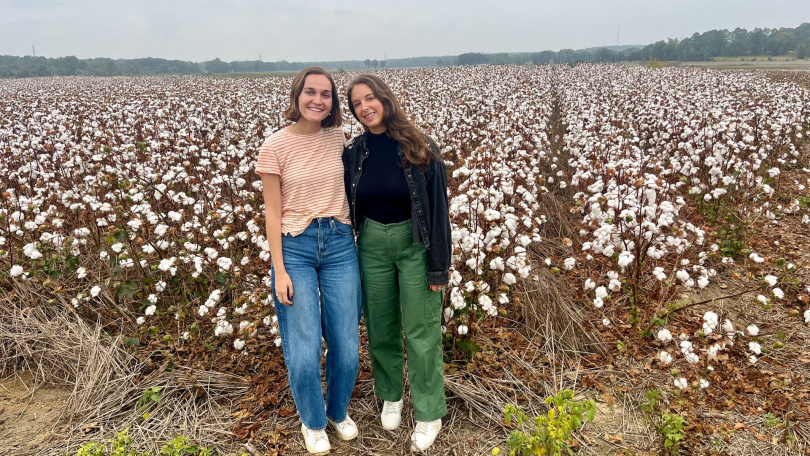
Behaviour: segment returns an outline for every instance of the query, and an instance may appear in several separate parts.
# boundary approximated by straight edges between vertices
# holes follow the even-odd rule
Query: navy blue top
[[[388,136],[387,132],[376,134],[368,132],[368,147],[369,155],[362,161],[362,171],[357,185],[356,198],[358,208],[370,219],[383,224],[399,223],[411,219],[411,200],[403,168],[399,164],[398,147],[400,143]]]

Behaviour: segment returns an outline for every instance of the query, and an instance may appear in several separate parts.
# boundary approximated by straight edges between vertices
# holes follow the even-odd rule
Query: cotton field
[[[443,317],[444,330],[456,338],[472,338],[475,326],[496,324],[499,314],[517,305],[515,290],[536,283],[535,268],[547,268],[564,275],[599,323],[611,326],[617,297],[630,296],[634,307],[655,306],[681,291],[708,287],[720,268],[736,261],[765,262],[760,253],[735,251],[734,246],[709,241],[705,228],[682,215],[685,208],[698,208],[723,220],[777,220],[790,214],[810,223],[806,207],[797,199],[782,199],[784,187],[804,189],[809,183],[806,129],[810,120],[810,94],[799,83],[808,77],[800,73],[728,72],[694,69],[582,65],[549,67],[487,66],[381,71],[414,121],[437,141],[448,164],[454,257]],[[252,167],[264,138],[285,125],[280,113],[286,107],[290,78],[216,78],[192,77],[47,78],[0,81],[0,279],[13,287],[36,286],[41,300],[66,305],[88,314],[116,311],[134,328],[176,327],[181,338],[226,337],[235,350],[242,350],[261,324],[277,333],[274,311],[268,298],[270,257],[265,237],[261,184]],[[707,347],[660,327],[653,336],[665,347],[655,359],[663,365],[681,361],[692,364],[711,359],[736,337],[749,337],[724,316],[709,310],[704,317],[704,334],[719,333],[726,338]],[[556,215],[543,203],[553,197],[578,223],[574,238],[551,239],[543,227]],[[757,299],[767,301],[784,299],[782,280],[797,266],[786,263]],[[567,253],[546,258],[532,256],[532,246],[554,241],[566,246]],[[361,131],[344,106],[346,139]],[[345,87],[354,74],[336,74],[338,84]],[[750,345],[750,362],[756,362],[760,346]],[[683,377],[674,384],[686,389]]]

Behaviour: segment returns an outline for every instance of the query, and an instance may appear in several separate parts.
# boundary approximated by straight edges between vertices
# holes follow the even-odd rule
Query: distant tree
[[[364,63],[366,67],[371,67],[371,60],[369,59],[365,59]]]
[[[597,62],[613,62],[615,59],[616,53],[606,48],[603,47],[598,49],[594,52],[594,56],[593,60]]]
[[[509,63],[509,55],[506,53],[499,53],[489,56],[489,62],[496,65],[507,64]]]
[[[808,54],[810,53],[810,49],[808,49],[808,45],[802,41],[797,48],[796,54],[796,58],[800,59],[804,59],[807,58]]]
[[[437,58],[436,65],[439,66],[443,66],[443,61],[440,57],[438,60]]]
[[[388,63],[384,60],[383,60],[379,62],[381,68],[386,68],[387,64]]]
[[[376,69],[378,67],[379,63],[375,58],[371,63],[372,63],[372,67]]]
[[[205,62],[205,67],[207,72],[212,73],[227,73],[230,67],[228,63],[221,60],[218,57],[213,60]]]
[[[489,63],[489,59],[486,55],[479,53],[467,53],[459,55],[458,60],[458,65],[471,65],[484,64]]]
[[[553,59],[556,54],[552,51],[547,50],[537,53],[533,53],[531,56],[531,62],[537,65],[542,64],[546,64],[550,63]]]

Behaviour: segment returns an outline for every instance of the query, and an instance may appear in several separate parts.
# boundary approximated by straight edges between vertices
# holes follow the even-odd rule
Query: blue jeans
[[[324,429],[327,425],[327,416],[335,422],[341,422],[346,418],[348,405],[357,377],[359,361],[359,336],[358,331],[361,303],[360,277],[354,238],[351,227],[332,218],[316,218],[300,235],[282,235],[283,262],[293,284],[293,304],[288,306],[280,303],[273,292],[284,356],[294,400],[302,422],[310,429]],[[322,336],[327,344],[325,371],[327,389],[325,404],[321,380]],[[271,280],[275,291],[275,269],[271,268]]]

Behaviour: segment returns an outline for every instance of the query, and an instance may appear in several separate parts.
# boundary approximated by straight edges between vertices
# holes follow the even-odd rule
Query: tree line
[[[799,59],[810,58],[810,23],[804,23],[795,28],[757,28],[751,31],[740,28],[733,30],[712,30],[683,39],[667,39],[642,47],[608,47],[578,50],[568,49],[527,53],[503,53],[487,54],[470,52],[456,56],[425,57],[379,60],[374,59],[322,62],[304,62],[224,61],[218,58],[203,63],[155,58],[123,59],[98,58],[81,60],[74,56],[55,58],[28,56],[0,56],[0,78],[19,77],[84,75],[95,76],[219,73],[254,73],[284,71],[294,72],[315,65],[331,70],[363,68],[390,68],[490,64],[521,64],[530,62],[536,64],[590,62],[645,61],[651,58],[668,61],[706,61],[718,57],[778,56],[789,55]]]

